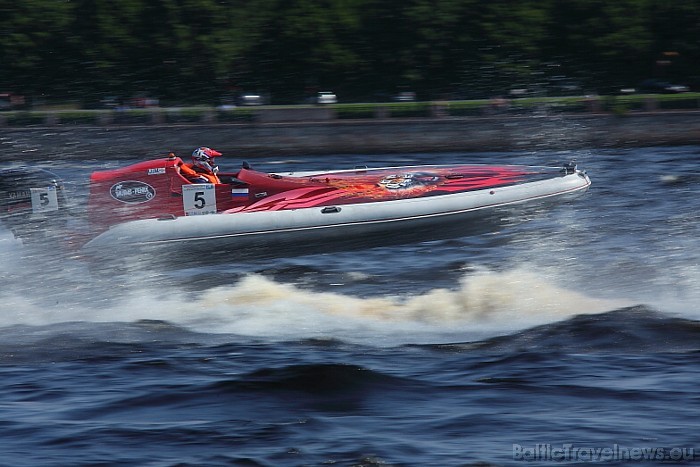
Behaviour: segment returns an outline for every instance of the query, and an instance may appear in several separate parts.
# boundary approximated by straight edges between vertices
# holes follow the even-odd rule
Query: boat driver
[[[219,152],[207,147],[199,147],[192,152],[192,164],[184,164],[180,166],[181,174],[190,181],[194,183],[210,183],[219,184],[221,182],[217,175],[219,168],[215,165],[214,158],[223,155]]]

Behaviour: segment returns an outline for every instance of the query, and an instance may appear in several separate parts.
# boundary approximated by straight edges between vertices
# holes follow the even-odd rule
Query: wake
[[[359,297],[343,293],[341,286],[334,292],[310,290],[255,274],[247,274],[233,284],[207,288],[199,292],[185,292],[177,287],[130,286],[121,291],[115,280],[104,279],[99,283],[78,265],[64,265],[61,271],[72,279],[55,284],[43,283],[44,289],[4,289],[0,294],[3,305],[0,327],[19,325],[41,326],[69,322],[97,323],[148,320],[165,321],[197,333],[228,334],[276,340],[323,338],[378,345],[476,340],[512,332],[538,325],[565,320],[575,315],[600,313],[631,305],[631,301],[595,298],[556,285],[533,272],[520,268],[499,272],[486,270],[473,272],[463,276],[453,289],[438,288],[414,295],[388,293],[378,297]],[[4,261],[0,274],[7,275],[12,267]],[[91,283],[90,287],[81,287],[82,283]]]

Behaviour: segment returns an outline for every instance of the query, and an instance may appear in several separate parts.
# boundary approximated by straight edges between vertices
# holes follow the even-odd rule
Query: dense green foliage
[[[467,98],[487,97],[516,86],[544,85],[558,75],[576,79],[588,91],[603,92],[654,76],[694,84],[700,75],[700,0],[669,2],[665,0],[411,0],[402,1],[366,0],[25,0],[18,2],[2,0],[0,7],[0,90],[58,99],[96,100],[105,95],[131,96],[141,93],[159,97],[164,102],[213,102],[226,93],[244,90],[269,93],[273,103],[298,102],[315,90],[332,89],[345,101],[382,99],[404,88],[416,91],[421,99],[432,99],[449,94]]]

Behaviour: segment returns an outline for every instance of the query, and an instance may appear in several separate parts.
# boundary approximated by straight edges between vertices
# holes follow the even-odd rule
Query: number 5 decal
[[[201,191],[196,191],[194,195],[194,207],[197,209],[203,209],[206,205],[206,201],[204,197],[205,192]]]
[[[50,186],[45,188],[31,188],[31,200],[33,213],[39,213],[43,212],[56,211],[59,209],[57,195],[57,191],[55,186]]]
[[[190,184],[182,186],[183,198],[183,206],[186,216],[208,214],[214,214],[217,212],[216,205],[216,200],[214,184]]]

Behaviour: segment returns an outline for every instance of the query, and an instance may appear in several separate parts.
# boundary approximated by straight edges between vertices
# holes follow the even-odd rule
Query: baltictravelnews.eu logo
[[[581,447],[570,444],[555,445],[544,443],[531,446],[525,446],[518,444],[513,444],[513,460],[544,462],[542,461],[561,462],[601,462],[624,461],[648,461],[681,462],[691,461],[695,459],[695,449],[690,447],[629,447],[617,444],[604,447]]]

